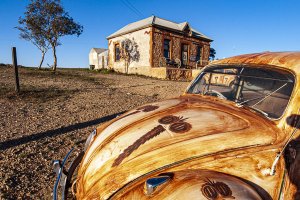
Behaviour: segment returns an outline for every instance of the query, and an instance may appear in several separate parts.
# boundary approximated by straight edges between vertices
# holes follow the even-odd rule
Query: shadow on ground
[[[66,127],[62,127],[57,129],[51,130],[30,135],[5,141],[4,142],[0,142],[0,150],[4,150],[20,145],[28,143],[34,141],[39,140],[46,137],[54,137],[54,136],[63,134],[76,130],[82,129],[87,127],[105,122],[110,120],[124,113],[126,111],[122,111],[124,112],[121,112],[110,115],[100,118],[84,122],[74,124]]]
[[[72,90],[66,89],[59,89],[54,87],[44,88],[35,88],[31,86],[30,85],[31,89],[23,87],[19,94],[15,93],[14,89],[10,88],[1,88],[0,91],[0,97],[2,98],[6,98],[10,100],[19,99],[21,99],[25,101],[30,100],[45,102],[61,97],[65,97],[67,98],[79,92],[81,90],[77,89]]]

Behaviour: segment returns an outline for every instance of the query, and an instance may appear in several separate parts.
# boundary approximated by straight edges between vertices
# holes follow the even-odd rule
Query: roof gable
[[[179,24],[178,23],[179,29],[180,27],[182,31],[190,31],[191,29],[191,28],[188,22],[184,22]]]
[[[99,54],[107,50],[108,49],[102,48],[92,48],[90,52],[94,51],[98,54]]]

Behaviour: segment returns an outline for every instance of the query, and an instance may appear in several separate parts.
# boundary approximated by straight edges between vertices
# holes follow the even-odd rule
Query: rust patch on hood
[[[226,184],[223,182],[219,182],[211,181],[208,177],[206,183],[202,185],[201,190],[202,194],[209,200],[225,199],[227,198],[231,199],[235,199],[234,195],[233,197],[232,195],[232,191],[230,187]]]
[[[149,140],[157,136],[166,130],[166,129],[167,128],[162,125],[158,125],[137,140],[131,145],[122,152],[114,162],[112,166],[113,167],[117,166],[118,165],[127,157],[134,151],[140,147],[143,144]],[[171,116],[166,116],[158,120],[158,122],[165,125],[170,124],[169,130],[176,133],[183,133],[188,131],[191,129],[192,125],[184,121],[183,117],[179,117],[170,115]]]
[[[128,114],[122,116],[121,118],[125,118],[132,115],[136,114],[140,112],[148,112],[153,111],[159,108],[159,106],[149,105],[145,105],[147,106],[143,106],[138,108],[134,111]]]

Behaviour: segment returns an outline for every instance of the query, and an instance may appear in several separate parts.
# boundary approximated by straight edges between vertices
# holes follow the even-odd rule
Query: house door
[[[186,44],[182,44],[181,47],[181,62],[183,67],[186,67],[188,64],[188,45]]]

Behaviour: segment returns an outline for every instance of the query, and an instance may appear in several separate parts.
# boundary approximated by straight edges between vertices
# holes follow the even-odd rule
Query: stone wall
[[[163,57],[163,39],[162,34],[160,34],[159,30],[157,30],[154,28],[152,28],[153,39],[152,46],[153,51],[152,54],[152,67],[159,67],[160,58]]]
[[[192,80],[192,70],[190,69],[185,69],[169,68],[165,68],[167,69],[166,78],[170,80]]]
[[[200,39],[191,37],[187,35],[185,36],[174,32],[170,32],[165,30],[154,27],[153,28],[153,67],[160,67],[159,63],[163,56],[163,43],[164,39],[168,39],[171,40],[171,45],[170,43],[171,49],[170,48],[171,55],[171,59],[175,60],[177,58],[181,60],[181,44],[184,43],[189,45],[189,55],[188,68],[192,68],[192,69],[196,68],[196,61],[191,60],[191,57],[196,57],[197,51],[197,45],[201,45],[202,47],[202,55],[201,55],[203,62],[199,65],[198,63],[198,67],[202,67],[208,64],[209,56],[210,42]]]

